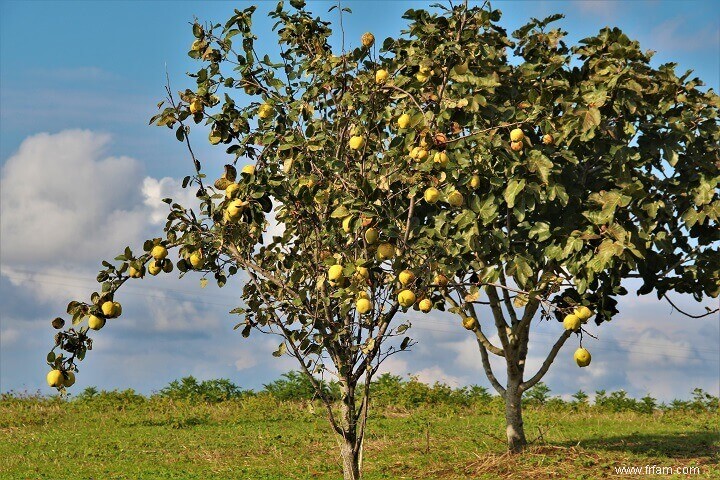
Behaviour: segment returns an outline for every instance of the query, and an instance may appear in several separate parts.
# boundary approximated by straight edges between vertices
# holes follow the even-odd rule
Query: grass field
[[[140,402],[103,401],[67,402],[32,399],[0,400],[0,479],[336,479],[340,477],[336,443],[320,407],[306,402],[280,402],[269,396],[261,396],[212,404],[155,398]],[[372,412],[365,447],[365,479],[555,478],[572,479],[627,477],[615,474],[615,466],[700,467],[700,475],[653,476],[657,478],[720,478],[718,422],[717,412],[601,413],[592,408],[569,409],[531,408],[526,411],[526,430],[533,443],[528,453],[514,457],[504,453],[503,426],[499,402],[464,408],[439,407],[410,409],[383,407]]]

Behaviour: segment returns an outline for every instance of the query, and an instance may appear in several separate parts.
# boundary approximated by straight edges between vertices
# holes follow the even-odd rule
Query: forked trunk
[[[508,378],[508,385],[506,391],[505,403],[506,431],[508,444],[508,448],[511,453],[519,453],[523,451],[527,445],[527,441],[525,436],[522,415],[522,403],[521,398],[522,394],[519,388],[520,381],[516,378]]]

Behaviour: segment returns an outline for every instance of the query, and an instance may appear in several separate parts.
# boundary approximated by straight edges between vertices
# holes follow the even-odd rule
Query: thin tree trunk
[[[521,377],[514,375],[508,378],[508,382],[506,390],[505,401],[506,431],[508,444],[508,448],[511,453],[521,453],[527,445],[527,441],[525,436],[522,415],[522,392],[520,388]]]
[[[354,385],[349,385],[349,379],[341,379],[341,391],[342,399],[341,408],[343,421],[342,434],[339,439],[343,469],[343,480],[361,480],[360,463],[360,447],[362,440],[358,435],[356,416],[355,395],[355,390]]]

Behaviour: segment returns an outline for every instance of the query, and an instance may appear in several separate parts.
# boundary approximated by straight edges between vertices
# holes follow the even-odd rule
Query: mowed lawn
[[[61,402],[16,399],[0,402],[0,478],[9,479],[340,479],[337,445],[320,406],[297,402],[279,402],[268,395],[213,404],[180,402],[162,399],[127,404],[101,401]],[[410,410],[389,407],[374,409],[365,446],[365,479],[553,478],[572,479],[617,477],[613,467],[656,465],[660,467],[700,466],[701,475],[680,475],[660,478],[720,478],[718,412],[602,413],[590,407],[579,410],[536,408],[526,410],[526,429],[533,444],[527,453],[513,457],[505,453],[502,441],[504,430],[499,404],[492,403],[465,408],[435,407]]]

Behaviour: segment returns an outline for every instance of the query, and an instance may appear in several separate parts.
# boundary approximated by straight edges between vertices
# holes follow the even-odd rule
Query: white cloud
[[[237,359],[234,363],[235,368],[239,371],[250,369],[258,364],[256,356],[247,351],[241,350],[236,355]]]
[[[438,365],[434,365],[434,366],[422,369],[416,372],[415,373],[419,381],[429,384],[433,384],[437,382],[446,384],[452,387],[458,387],[467,383],[462,378],[448,374]]]
[[[143,182],[142,189],[142,193],[144,197],[144,205],[150,210],[149,215],[150,222],[156,225],[164,224],[169,210],[169,205],[161,200],[165,198],[172,198],[174,202],[179,204],[187,208],[194,208],[199,205],[193,189],[183,189],[180,181],[170,177],[165,177],[159,180],[150,177],[146,177]]]
[[[24,265],[71,264],[91,258],[101,258],[117,250],[117,246],[138,239],[145,226],[144,211],[137,208],[141,198],[142,166],[136,160],[126,157],[108,157],[103,154],[110,139],[108,135],[82,130],[70,130],[55,134],[44,133],[28,137],[3,166],[0,183],[0,227],[3,233],[3,245],[1,261],[3,265]]]

